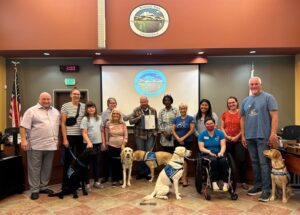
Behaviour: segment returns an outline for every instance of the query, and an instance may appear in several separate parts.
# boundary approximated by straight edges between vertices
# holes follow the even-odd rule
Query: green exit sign
[[[76,82],[75,78],[65,78],[65,82],[64,80],[66,86],[73,86],[77,83]]]

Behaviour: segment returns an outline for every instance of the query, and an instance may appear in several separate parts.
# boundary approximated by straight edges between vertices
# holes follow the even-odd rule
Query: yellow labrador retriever
[[[148,152],[140,150],[137,150],[133,152],[133,160],[136,161],[145,161],[146,165],[149,167],[151,174],[151,178],[148,182],[152,182],[154,178],[154,172],[155,168],[163,164],[165,165],[166,164],[171,160],[172,156],[170,153],[161,151],[155,152]]]
[[[121,152],[121,160],[123,171],[123,183],[122,188],[125,188],[127,183],[127,186],[131,186],[131,182],[130,184],[131,178],[132,167],[133,159],[133,150],[129,147],[125,147]],[[127,169],[128,171],[128,177],[127,176]],[[129,179],[128,180],[127,182],[127,178]]]
[[[182,146],[177,146],[179,147],[176,147],[171,159],[166,166],[160,173],[156,182],[155,188],[153,192],[149,195],[145,196],[143,199],[144,201],[147,200],[153,199],[154,197],[162,199],[168,199],[167,193],[168,194],[170,190],[170,186],[173,184],[176,197],[177,201],[178,200],[182,199],[178,190],[179,179],[180,179],[183,173],[183,167],[184,159],[185,157],[189,157],[191,155],[191,151]]]
[[[274,201],[275,197],[276,189],[282,189],[282,202],[285,203],[288,201],[288,198],[291,191],[290,187],[288,186],[289,180],[288,176],[288,172],[281,154],[278,150],[274,149],[269,149],[271,150],[266,150],[264,151],[264,155],[270,159],[271,159],[272,170],[271,170],[272,190],[270,201]]]

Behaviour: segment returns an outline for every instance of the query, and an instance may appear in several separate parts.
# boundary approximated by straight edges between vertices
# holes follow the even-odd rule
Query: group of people
[[[107,103],[108,108],[99,116],[96,106],[93,102],[80,103],[80,90],[74,89],[70,93],[71,101],[63,105],[60,112],[51,106],[51,95],[45,92],[40,94],[38,104],[30,108],[25,112],[20,126],[21,142],[22,149],[27,151],[28,171],[28,177],[31,193],[31,199],[39,199],[39,193],[49,194],[54,192],[47,188],[51,172],[54,153],[58,146],[58,133],[60,123],[63,140],[64,150],[63,186],[68,176],[68,169],[72,160],[72,152],[77,156],[87,148],[92,148],[98,152],[92,159],[92,165],[94,182],[93,187],[101,189],[103,185],[100,181],[99,153],[103,163],[108,164],[103,166],[102,182],[106,182],[110,176],[114,188],[121,179],[121,171],[120,152],[126,145],[128,141],[128,133],[124,120],[129,120],[130,124],[134,126],[134,133],[136,150],[152,151],[155,146],[157,134],[160,133],[160,143],[164,151],[172,153],[177,146],[184,146],[191,151],[195,136],[198,140],[198,150],[211,160],[211,178],[213,189],[219,189],[217,181],[224,180],[223,190],[228,191],[228,164],[225,158],[225,153],[231,153],[239,166],[240,180],[243,188],[248,190],[248,195],[256,195],[261,193],[259,200],[264,201],[269,200],[271,186],[270,181],[270,163],[263,155],[263,151],[277,141],[278,107],[276,101],[273,96],[261,90],[261,79],[255,76],[249,80],[249,88],[252,94],[243,100],[240,110],[237,98],[231,96],[227,100],[227,109],[221,116],[220,120],[212,108],[210,101],[206,99],[201,99],[197,113],[194,117],[187,114],[188,106],[182,102],[179,106],[179,110],[172,106],[173,100],[172,95],[165,95],[162,100],[165,107],[157,113],[150,105],[147,97],[141,97],[139,106],[135,108],[130,116],[125,116],[116,108],[117,102],[115,98],[108,98]],[[254,186],[249,191],[246,182],[246,156],[248,149],[252,163],[254,178]],[[137,179],[149,178],[149,170],[144,162],[139,162]],[[184,162],[184,173],[181,179],[183,186],[188,186],[187,162]],[[88,177],[87,179],[87,188],[90,188]]]

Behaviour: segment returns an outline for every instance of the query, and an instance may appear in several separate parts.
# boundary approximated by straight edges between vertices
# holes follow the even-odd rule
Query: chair
[[[285,140],[296,140],[297,143],[300,143],[300,125],[288,125],[290,126],[285,126],[282,133],[281,138]]]

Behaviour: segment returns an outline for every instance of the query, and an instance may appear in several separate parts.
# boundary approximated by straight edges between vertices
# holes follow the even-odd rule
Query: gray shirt
[[[90,140],[93,144],[97,144],[102,143],[102,139],[101,130],[102,120],[100,116],[99,117],[97,121],[95,117],[90,117],[89,121],[87,117],[85,117],[82,119],[80,128],[82,129],[86,129],[87,131],[88,136]],[[87,143],[85,142],[87,141],[83,140],[84,143]]]
[[[38,103],[38,104],[30,108],[24,113],[22,121],[20,126],[26,129],[27,140],[29,145],[29,148],[35,150],[57,150],[58,141],[58,137],[60,118],[60,114],[58,110],[51,106],[48,110],[44,108]]]
[[[278,107],[277,103],[274,97],[270,94],[262,91],[259,95],[255,96],[248,96],[243,102],[240,111],[241,116],[244,117],[244,121],[245,123],[244,127],[245,133],[245,139],[253,139],[262,138],[266,139],[269,138],[271,130],[271,120],[270,111],[277,111]]]

